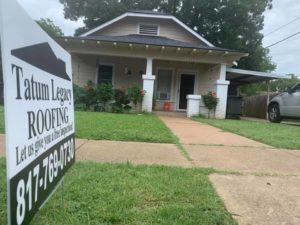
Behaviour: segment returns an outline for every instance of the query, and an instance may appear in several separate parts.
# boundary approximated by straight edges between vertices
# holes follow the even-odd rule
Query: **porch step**
[[[158,116],[162,116],[173,117],[187,117],[186,112],[169,111],[154,111],[153,113]]]

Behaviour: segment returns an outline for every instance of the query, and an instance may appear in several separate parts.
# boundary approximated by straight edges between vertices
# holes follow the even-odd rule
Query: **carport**
[[[241,106],[242,102],[239,91],[239,87],[243,85],[257,83],[266,81],[267,85],[267,105],[269,104],[270,98],[270,82],[271,80],[280,79],[287,79],[288,77],[286,76],[275,74],[274,73],[260,72],[248,70],[237,69],[231,68],[227,68],[226,73],[226,80],[230,81],[230,84],[228,89],[227,112],[227,116],[237,116],[241,114]]]

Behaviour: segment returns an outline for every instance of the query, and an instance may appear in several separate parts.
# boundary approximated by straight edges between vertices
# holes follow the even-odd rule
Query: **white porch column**
[[[154,89],[154,83],[155,77],[152,73],[153,67],[152,69],[153,63],[153,58],[147,58],[146,73],[142,78],[143,78],[143,88],[145,91],[145,95],[143,99],[142,108],[143,111],[152,112],[153,99]]]
[[[230,83],[230,82],[226,80],[226,68],[227,68],[226,64],[221,64],[220,67],[220,71],[219,80],[216,81],[216,86],[217,98],[219,99],[218,104],[216,108],[216,113],[215,115],[217,119],[225,119],[226,117],[227,98],[228,92],[228,87]]]

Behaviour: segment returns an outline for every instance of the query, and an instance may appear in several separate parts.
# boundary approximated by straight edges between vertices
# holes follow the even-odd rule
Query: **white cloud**
[[[272,57],[273,61],[277,64],[277,68],[276,72],[280,74],[287,74],[292,73],[300,75],[300,34],[294,37],[276,45],[270,48],[270,54]],[[273,9],[265,13],[265,27],[262,33],[266,34],[291,21],[300,16],[300,0],[285,0],[283,1],[273,1]],[[266,36],[263,42],[264,46],[268,46],[289,36],[295,33],[300,31],[300,20],[298,20],[293,23],[274,33],[268,36]]]
[[[54,23],[56,25],[60,27],[63,31],[65,35],[73,35],[75,30],[80,27],[84,26],[83,22],[81,21],[76,21],[78,22],[67,20],[65,19],[63,13],[63,5],[58,2],[60,1],[56,0],[18,0],[18,1],[23,7],[27,12],[27,13],[33,17],[33,19],[37,20],[41,18],[47,18],[51,19]]]

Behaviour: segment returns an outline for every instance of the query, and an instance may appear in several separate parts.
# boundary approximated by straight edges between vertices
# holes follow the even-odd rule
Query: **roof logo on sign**
[[[11,53],[14,56],[28,63],[33,66],[38,68],[53,75],[69,81],[71,80],[67,73],[66,72],[66,65],[64,61],[60,59],[57,58],[49,44],[49,43],[45,42],[45,43],[38,44],[25,47],[12,50]]]

